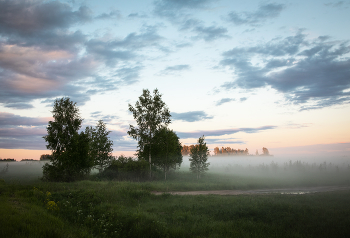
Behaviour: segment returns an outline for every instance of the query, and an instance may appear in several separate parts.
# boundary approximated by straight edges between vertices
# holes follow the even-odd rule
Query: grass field
[[[41,182],[33,174],[29,177],[24,173],[10,174],[12,168],[10,163],[9,172],[0,183],[0,237],[350,237],[350,191],[341,191],[298,195],[282,194],[224,196],[210,195],[187,196],[169,195],[167,191],[269,188],[327,185],[349,185],[350,174],[346,170],[334,172],[313,172],[295,174],[287,173],[283,176],[278,173],[270,173],[246,176],[229,173],[210,172],[197,181],[191,173],[185,171],[170,175],[167,181],[162,180],[142,182],[114,181],[99,181],[98,176],[92,176],[87,180],[70,183],[55,183]],[[153,195],[150,191],[162,191],[166,193],[159,196]],[[22,164],[23,168],[29,168],[29,164]]]

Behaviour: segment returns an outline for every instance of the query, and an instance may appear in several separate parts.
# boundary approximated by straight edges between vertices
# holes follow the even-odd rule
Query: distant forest
[[[221,147],[221,150],[219,147],[215,147],[214,150],[214,156],[245,156],[250,155],[249,152],[250,151],[246,148],[245,150],[239,149],[235,149],[228,147]],[[190,150],[196,145],[192,145],[188,146],[184,145],[181,152],[183,156],[191,154],[190,153]],[[257,149],[255,155],[262,156],[268,156],[270,155],[268,149],[264,147],[262,149],[262,154],[259,154]]]
[[[11,158],[3,158],[5,159],[0,159],[0,162],[4,162],[17,161],[15,159]]]

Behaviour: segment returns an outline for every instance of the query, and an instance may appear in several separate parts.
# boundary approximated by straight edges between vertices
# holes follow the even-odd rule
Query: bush
[[[149,179],[148,178],[149,174],[149,163],[145,160],[141,159],[137,160],[135,160],[131,157],[126,157],[122,155],[117,158],[117,159],[112,161],[110,166],[108,166],[101,174],[100,172],[100,177],[109,179],[128,180],[136,180],[136,181]]]
[[[77,171],[76,169],[67,167],[60,167],[51,165],[47,163],[42,167],[43,169],[43,175],[42,180],[44,181],[59,182],[57,181],[64,182],[73,182],[73,181],[85,178],[88,173],[85,171]]]

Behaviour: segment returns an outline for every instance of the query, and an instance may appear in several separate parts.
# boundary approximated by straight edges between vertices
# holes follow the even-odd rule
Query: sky
[[[215,147],[248,148],[251,155],[266,146],[273,155],[325,155],[350,156],[350,32],[348,28],[350,21],[350,1],[313,0],[305,1],[241,1],[219,0],[156,0],[104,1],[88,0],[82,1],[0,0],[0,157],[17,159],[28,158],[38,159],[41,154],[50,153],[43,138],[52,115],[53,101],[58,98],[68,97],[78,105],[83,122],[82,129],[88,126],[95,126],[98,120],[104,120],[114,143],[114,154],[133,155],[137,148],[137,142],[127,135],[130,125],[137,125],[128,108],[128,104],[135,105],[144,88],[152,91],[158,89],[172,116],[169,128],[175,131],[183,145],[195,144],[202,134],[210,150]]]

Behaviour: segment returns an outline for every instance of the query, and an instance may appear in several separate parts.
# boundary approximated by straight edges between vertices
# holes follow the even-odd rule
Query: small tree
[[[71,99],[67,98],[56,99],[54,103],[53,114],[54,121],[49,121],[47,128],[47,135],[43,137],[47,143],[46,148],[52,150],[52,157],[50,158],[51,164],[45,164],[43,167],[43,179],[54,181],[71,181],[90,172],[91,167],[93,166],[93,162],[88,155],[89,149],[89,139],[87,135],[82,132],[79,135],[78,130],[80,129],[82,121],[79,114],[79,110],[75,103],[69,100]]]
[[[181,165],[182,161],[182,152],[181,154],[182,147],[178,137],[177,137],[176,133],[169,129],[165,127],[163,127],[154,134],[153,141],[153,149],[151,154],[152,156],[152,162],[157,166],[163,169],[165,179],[166,181],[167,173],[171,168],[175,170]]]
[[[134,107],[129,104],[129,111],[133,113],[133,116],[137,123],[138,127],[135,127],[131,124],[128,133],[131,137],[138,140],[138,149],[137,154],[140,160],[141,159],[149,160],[150,170],[150,177],[151,175],[151,166],[152,162],[151,158],[152,144],[152,139],[157,130],[164,126],[167,126],[171,121],[170,117],[171,117],[170,113],[166,105],[162,100],[158,90],[156,88],[153,92],[153,98],[148,89],[144,89],[142,94],[139,98]],[[148,151],[145,154],[145,148]]]
[[[209,155],[209,151],[207,146],[205,142],[204,141],[204,134],[203,136],[199,138],[197,144],[191,148],[190,153],[190,170],[194,173],[196,174],[198,180],[200,178],[200,174],[205,173],[208,169],[208,165],[209,167],[210,163],[206,163]]]
[[[100,172],[105,168],[110,165],[112,159],[113,143],[108,137],[111,131],[107,131],[106,126],[106,124],[101,120],[99,120],[96,127],[94,128],[90,126],[91,127],[86,127],[85,132],[88,136],[90,140],[90,150],[89,155],[94,162],[94,165],[99,171]]]

